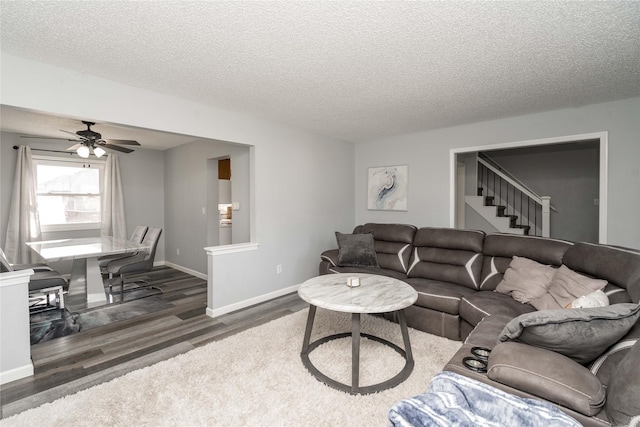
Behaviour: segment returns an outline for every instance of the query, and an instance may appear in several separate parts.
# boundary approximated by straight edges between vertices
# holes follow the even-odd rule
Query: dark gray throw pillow
[[[344,234],[336,232],[337,243],[339,248],[338,259],[338,266],[343,267],[379,267],[376,254],[374,247],[374,237],[372,233],[354,234]]]
[[[640,305],[627,303],[595,308],[544,310],[521,315],[511,320],[504,328],[500,335],[500,341],[516,340],[534,346],[547,349],[564,355],[582,364],[586,364],[600,355],[609,347],[621,339],[633,326],[640,316]]]

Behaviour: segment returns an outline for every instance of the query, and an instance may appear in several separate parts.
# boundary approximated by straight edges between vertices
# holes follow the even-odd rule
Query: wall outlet
[[[597,206],[599,205],[599,198],[598,200],[597,198],[593,200],[594,205]]]
[[[277,264],[276,268],[276,272],[277,274],[281,274],[282,272],[282,264]]]
[[[178,247],[176,250],[177,255],[180,255],[180,250]]]

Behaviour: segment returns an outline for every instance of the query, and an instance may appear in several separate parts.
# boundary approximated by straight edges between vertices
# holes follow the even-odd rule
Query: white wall
[[[225,287],[229,290],[224,301],[217,300],[214,294],[212,305],[218,306],[260,295],[297,284],[317,273],[320,251],[335,246],[334,230],[351,230],[354,225],[354,144],[318,136],[271,122],[153,92],[127,86],[95,77],[2,53],[1,68],[2,103],[43,112],[84,118],[250,145],[254,146],[254,193],[255,235],[251,238],[260,244],[250,264],[245,264],[242,255],[225,255],[227,261],[217,266],[217,273],[228,278]],[[277,263],[283,264],[283,273],[277,276],[275,267]],[[169,223],[165,218],[165,229],[185,225]]]
[[[202,208],[207,207],[209,198],[207,192],[214,191],[216,201],[218,186],[217,161],[215,163],[215,176],[211,177],[210,159],[230,155],[232,163],[232,199],[240,203],[240,210],[233,212],[234,228],[245,231],[244,242],[249,242],[249,160],[249,147],[214,141],[197,141],[165,151],[165,208],[166,228],[165,239],[167,250],[166,261],[206,274],[207,270],[207,258],[203,248],[209,246],[208,233],[211,226],[209,222],[213,217],[216,234],[219,224],[217,202],[208,209],[215,209],[211,216],[202,213]]]
[[[460,126],[381,139],[356,145],[356,223],[373,222],[393,222],[414,224],[418,226],[449,226],[450,210],[449,153],[450,149],[608,131],[609,152],[608,157],[608,243],[640,249],[640,221],[637,216],[640,211],[640,97],[621,101],[605,103]],[[407,212],[390,212],[368,211],[366,201],[367,167],[409,164],[409,195]]]

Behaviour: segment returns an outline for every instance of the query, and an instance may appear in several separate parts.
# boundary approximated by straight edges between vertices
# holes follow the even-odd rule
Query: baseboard
[[[34,375],[34,368],[32,363],[3,372],[0,372],[0,385],[8,383],[16,380]]]
[[[222,307],[214,309],[207,307],[206,312],[207,315],[213,318],[238,310],[257,304],[297,291],[300,285],[299,284],[286,288],[282,289],[242,301]]]
[[[207,281],[208,278],[207,275],[197,271],[166,261],[160,261],[158,262],[154,262],[154,266],[159,266],[164,265],[175,269],[189,274]]]
[[[206,314],[211,317],[216,317],[238,310],[245,308],[297,291],[300,285],[299,284],[272,292],[222,307],[214,309],[207,307]],[[204,280],[208,280],[207,275],[167,261],[154,262],[154,266],[167,266],[183,272],[187,273]]]

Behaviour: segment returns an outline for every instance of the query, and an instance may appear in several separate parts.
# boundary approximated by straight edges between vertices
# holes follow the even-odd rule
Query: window
[[[34,156],[34,161],[36,180],[38,209],[41,226],[43,231],[73,230],[99,228],[101,220],[101,210],[102,176],[104,168],[104,162],[92,160],[64,159]]]

